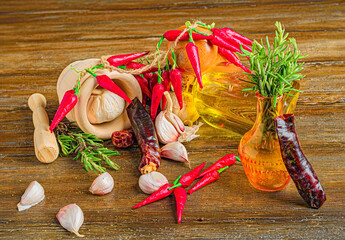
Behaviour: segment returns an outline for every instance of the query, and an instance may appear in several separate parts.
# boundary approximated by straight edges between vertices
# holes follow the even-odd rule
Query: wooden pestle
[[[49,132],[49,119],[47,114],[45,110],[46,104],[46,98],[42,94],[36,93],[30,96],[28,100],[28,104],[30,108],[33,112],[33,123],[35,128],[34,135],[34,139],[35,153],[38,160],[44,163],[50,163],[57,159],[59,154],[59,150],[56,139],[54,133]]]

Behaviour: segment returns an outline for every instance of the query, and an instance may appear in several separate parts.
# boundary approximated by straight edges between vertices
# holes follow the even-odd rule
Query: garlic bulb
[[[87,108],[88,110],[87,115],[88,119],[91,124],[97,124],[111,121],[115,119],[121,115],[124,110],[125,104],[125,100],[119,96],[105,89],[94,89],[90,98],[89,99]]]
[[[81,209],[78,205],[74,204],[70,204],[66,206],[60,209],[60,210],[56,216],[61,225],[67,230],[75,234],[80,237],[84,237],[84,235],[80,235],[78,231],[84,221],[84,217],[83,213]]]
[[[169,143],[162,147],[160,153],[161,157],[167,158],[173,160],[181,162],[187,162],[189,165],[190,168],[190,163],[188,159],[188,155],[187,151],[185,147],[182,143],[178,142],[171,142],[173,143]]]
[[[139,186],[142,191],[147,194],[151,194],[158,190],[161,186],[162,186],[169,182],[168,181],[166,177],[162,174],[156,171],[154,171],[140,176],[139,181]]]
[[[97,177],[93,182],[89,190],[92,194],[100,195],[104,195],[111,192],[114,186],[114,181],[112,176],[107,172],[105,172]]]
[[[37,204],[43,200],[45,198],[44,191],[43,187],[36,181],[32,181],[26,189],[24,193],[21,198],[21,200],[17,205],[19,211],[22,211],[27,209]]]
[[[199,118],[199,115],[197,111],[193,100],[193,96],[189,93],[184,92],[182,93],[183,101],[183,107],[181,110],[178,101],[174,92],[170,92],[170,95],[172,99],[173,105],[172,112],[178,116],[185,125],[192,126],[195,121]]]
[[[201,124],[190,127],[186,127],[178,116],[172,113],[172,101],[169,93],[167,91],[163,93],[167,100],[166,109],[159,113],[155,120],[155,125],[158,138],[161,143],[165,144],[177,141],[181,142],[185,141],[189,141],[197,137],[199,135],[195,135],[201,125]]]

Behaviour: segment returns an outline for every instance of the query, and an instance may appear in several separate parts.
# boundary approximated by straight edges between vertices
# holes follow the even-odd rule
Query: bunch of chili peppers
[[[168,183],[164,185],[150,196],[134,206],[133,205],[133,209],[135,209],[145,205],[159,200],[169,196],[174,193],[175,198],[176,202],[177,214],[177,223],[180,223],[182,220],[182,215],[187,198],[187,191],[184,189],[191,185],[196,178],[201,178],[192,188],[188,190],[188,193],[191,194],[197,190],[219,179],[219,174],[230,166],[234,164],[239,159],[233,154],[228,154],[217,161],[204,171],[200,173],[206,163],[204,163],[187,173],[183,175],[178,177],[172,185]]]

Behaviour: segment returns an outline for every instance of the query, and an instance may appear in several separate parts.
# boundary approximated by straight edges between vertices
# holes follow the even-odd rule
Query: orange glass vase
[[[283,97],[278,97],[275,107],[273,98],[264,97],[259,94],[256,94],[257,100],[257,113],[256,120],[253,126],[242,138],[239,147],[239,153],[244,170],[251,184],[257,189],[265,191],[277,191],[283,189],[290,182],[290,177],[283,162],[281,155],[280,148],[275,128],[274,118],[279,115],[283,114]]]

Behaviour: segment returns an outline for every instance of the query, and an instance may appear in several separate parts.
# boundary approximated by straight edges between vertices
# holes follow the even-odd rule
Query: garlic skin
[[[45,197],[44,190],[42,186],[36,181],[32,181],[28,186],[25,191],[21,198],[21,201],[17,204],[18,210],[18,211],[22,211],[27,209],[37,204],[42,201]]]
[[[61,225],[67,230],[75,234],[80,237],[84,237],[85,236],[78,233],[79,229],[83,223],[84,221],[84,217],[83,213],[81,209],[78,205],[74,204],[70,204],[66,206],[60,209],[60,210],[56,216]]]
[[[156,132],[159,140],[161,143],[165,144],[178,141],[181,142],[186,141],[190,141],[197,137],[196,133],[199,129],[202,124],[196,125],[189,127],[185,126],[179,117],[172,112],[173,103],[169,93],[165,90],[164,95],[166,97],[167,101],[166,109],[160,112],[156,118],[155,121]]]
[[[190,162],[188,159],[188,155],[187,151],[185,147],[182,143],[178,142],[171,142],[173,143],[169,143],[162,147],[160,153],[161,157],[167,158],[173,160],[181,162],[185,162],[189,164],[189,168],[190,166]]]
[[[99,195],[103,195],[107,194],[111,192],[114,186],[114,181],[112,176],[107,172],[105,172],[97,177],[93,182],[89,190],[92,194]]]
[[[91,96],[88,101],[87,109],[87,115],[88,119],[91,124],[98,124],[111,121],[115,119],[121,115],[124,110],[125,104],[125,100],[119,96],[105,89],[94,89]]]
[[[161,186],[162,186],[169,182],[168,181],[166,177],[162,174],[156,171],[154,171],[140,176],[139,181],[139,186],[142,191],[147,194],[151,194],[158,190]]]

